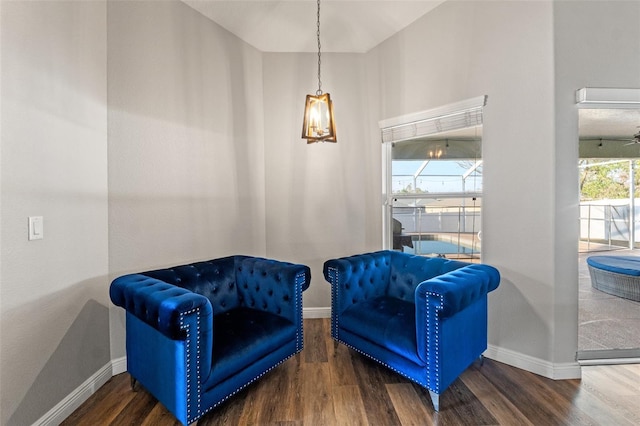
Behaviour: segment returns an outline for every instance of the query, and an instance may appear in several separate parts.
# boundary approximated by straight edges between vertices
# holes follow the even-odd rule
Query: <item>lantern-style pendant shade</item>
[[[333,105],[328,92],[314,95],[307,95],[304,116],[302,134],[302,138],[307,139],[308,144],[321,141],[324,142],[337,142],[336,136],[335,123],[333,111]]]

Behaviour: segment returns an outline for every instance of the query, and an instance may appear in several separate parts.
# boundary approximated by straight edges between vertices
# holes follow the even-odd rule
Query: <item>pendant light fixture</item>
[[[306,96],[306,100],[302,133],[302,138],[307,140],[308,144],[316,142],[337,142],[333,109],[333,105],[329,93],[323,93],[321,86],[321,54],[320,31],[320,0],[317,0],[317,34],[318,56],[318,89],[315,95],[310,94]]]

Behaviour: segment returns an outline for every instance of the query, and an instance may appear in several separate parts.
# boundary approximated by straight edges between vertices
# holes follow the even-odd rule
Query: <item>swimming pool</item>
[[[477,254],[481,251],[477,246],[474,251],[471,248],[449,242],[436,240],[413,240],[413,248],[409,247],[404,247],[404,252],[414,254],[424,255],[433,254]]]

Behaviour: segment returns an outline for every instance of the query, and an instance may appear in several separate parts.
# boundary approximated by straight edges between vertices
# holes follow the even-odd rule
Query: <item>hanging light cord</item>
[[[323,93],[321,87],[321,53],[320,30],[320,0],[317,0],[317,33],[318,55],[318,90],[316,91],[316,95],[320,95]]]

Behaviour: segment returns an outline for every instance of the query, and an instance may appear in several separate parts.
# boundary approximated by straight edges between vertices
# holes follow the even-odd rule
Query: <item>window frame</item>
[[[381,132],[382,148],[382,245],[383,249],[391,249],[393,245],[393,239],[391,221],[393,214],[393,207],[394,199],[426,198],[424,194],[408,195],[399,196],[393,193],[392,180],[392,153],[393,143],[411,140],[459,129],[483,125],[483,109],[486,105],[488,97],[484,95],[423,111],[404,115],[379,121],[379,127]],[[468,197],[482,198],[482,191],[478,192],[440,193],[431,195],[439,198]]]

